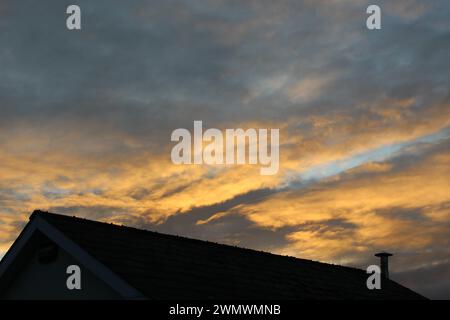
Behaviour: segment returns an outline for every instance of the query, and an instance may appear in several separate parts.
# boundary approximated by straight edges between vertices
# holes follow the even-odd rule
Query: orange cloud
[[[62,134],[55,137],[49,127],[2,132],[0,144],[0,191],[12,194],[0,199],[0,214],[5,217],[0,242],[6,247],[17,234],[17,227],[11,227],[11,219],[25,221],[28,214],[36,209],[83,207],[88,208],[114,208],[112,215],[107,215],[102,219],[111,221],[122,215],[138,216],[153,222],[161,222],[175,214],[181,214],[193,207],[217,204],[253,190],[283,187],[291,176],[295,177],[313,166],[340,159],[387,144],[409,141],[438,131],[450,124],[449,105],[436,105],[428,108],[426,116],[411,110],[416,100],[411,98],[403,100],[385,99],[367,106],[374,116],[353,116],[343,113],[321,116],[310,116],[304,119],[293,119],[285,123],[273,121],[269,123],[251,122],[233,125],[234,127],[281,128],[280,174],[273,176],[260,176],[258,166],[242,166],[222,167],[189,165],[177,166],[170,163],[170,144],[161,149],[147,149],[142,143],[118,132],[113,132],[107,141],[82,132]],[[388,237],[392,231],[387,219],[369,218],[376,210],[395,207],[406,208],[425,207],[427,216],[434,221],[447,221],[448,217],[436,206],[448,198],[448,155],[442,153],[409,173],[400,174],[388,163],[369,163],[351,170],[347,174],[356,176],[368,172],[376,175],[347,181],[336,177],[305,191],[288,191],[272,197],[266,203],[239,208],[241,212],[258,226],[265,228],[277,228],[338,218],[344,218],[357,225],[360,239],[373,239],[374,227],[380,225],[377,230]],[[293,241],[290,250],[302,253],[295,241],[300,235],[312,239],[316,234],[313,230],[305,233],[292,234],[289,239]],[[400,110],[394,115],[389,114],[389,110]],[[330,243],[323,247],[334,248]],[[424,236],[422,241],[430,241]]]
[[[260,203],[241,207],[238,211],[260,227],[276,229],[287,226],[298,226],[299,231],[291,233],[287,238],[292,242],[287,248],[280,248],[280,252],[293,254],[313,259],[328,260],[343,256],[347,253],[372,247],[385,248],[401,247],[405,250],[423,249],[432,244],[440,243],[440,237],[448,240],[448,226],[450,222],[450,213],[448,209],[450,202],[450,184],[448,183],[450,175],[450,152],[445,150],[434,153],[412,166],[398,167],[382,164],[373,166],[384,168],[380,170],[352,170],[351,174],[342,176],[329,182],[317,183],[306,189],[294,190],[279,193]],[[354,226],[351,230],[335,228],[322,232],[320,228],[311,230],[307,225],[327,226],[327,221],[341,219]],[[417,216],[409,215],[418,211]],[[443,248],[449,248],[448,244]]]

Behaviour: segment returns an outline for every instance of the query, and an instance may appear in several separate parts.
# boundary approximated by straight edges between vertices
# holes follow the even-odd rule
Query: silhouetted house
[[[420,295],[386,278],[382,282],[382,290],[368,290],[366,286],[367,273],[363,270],[327,264],[202,241],[77,218],[35,211],[23,231],[0,263],[0,297],[4,299],[288,299],[424,299]],[[66,272],[69,265],[78,265],[81,270],[81,290],[67,288],[66,281],[69,276]]]

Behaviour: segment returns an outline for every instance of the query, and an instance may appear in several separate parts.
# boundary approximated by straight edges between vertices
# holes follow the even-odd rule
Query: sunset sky
[[[382,249],[394,253],[390,263],[392,278],[428,297],[450,299],[450,2],[446,0],[339,0],[196,0],[124,1],[94,0],[59,1],[0,0],[0,258],[8,249],[35,209],[88,218],[315,260],[364,268],[379,261],[372,255]],[[280,128],[280,169],[277,175],[262,176],[257,165],[219,166],[171,164],[171,132],[179,127],[192,130],[194,120],[202,120],[204,128]],[[77,3],[82,9],[82,31],[68,31],[66,27],[66,7]],[[382,10],[382,30],[366,29],[367,5],[378,4]]]

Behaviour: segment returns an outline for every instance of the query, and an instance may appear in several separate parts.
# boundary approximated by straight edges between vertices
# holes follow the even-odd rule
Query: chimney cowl
[[[375,254],[376,257],[381,257],[379,258],[383,257],[386,257],[393,256],[393,254],[386,252],[380,252]]]
[[[376,253],[375,256],[380,258],[380,263],[381,275],[388,279],[389,279],[389,269],[388,258],[391,256],[393,256],[393,254],[386,252],[378,252],[380,253]]]

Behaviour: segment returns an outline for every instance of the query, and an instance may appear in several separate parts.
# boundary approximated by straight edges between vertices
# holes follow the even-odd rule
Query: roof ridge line
[[[127,229],[134,232],[146,233],[150,233],[169,238],[174,238],[183,239],[191,242],[204,243],[211,245],[237,250],[241,250],[249,252],[267,255],[275,257],[281,257],[285,259],[297,260],[302,262],[324,266],[330,266],[336,268],[346,269],[353,272],[364,272],[364,270],[354,267],[346,266],[313,260],[296,257],[295,256],[283,255],[261,250],[220,243],[212,241],[192,238],[184,236],[158,232],[159,231],[144,229],[140,229],[135,227],[124,225],[120,225],[115,223],[98,221],[72,215],[59,214],[41,210],[34,210],[29,219],[32,220],[35,216],[40,215],[45,219],[45,215],[51,215],[59,218],[77,220],[80,222],[84,222],[117,228]]]

